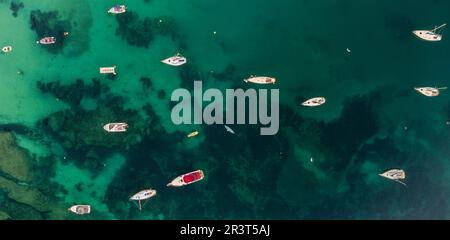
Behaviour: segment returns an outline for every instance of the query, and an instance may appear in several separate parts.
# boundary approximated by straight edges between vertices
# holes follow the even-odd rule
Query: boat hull
[[[434,33],[434,32],[427,30],[417,30],[413,31],[413,34],[420,39],[425,41],[436,42],[441,41],[442,39],[442,35]]]
[[[8,53],[12,51],[12,46],[5,46],[2,48],[2,52],[4,53]]]
[[[179,66],[183,65],[187,63],[187,59],[179,54],[178,54],[174,56],[163,60],[161,62],[168,65],[173,66]]]
[[[156,190],[150,189],[145,189],[135,194],[131,197],[130,198],[131,201],[140,201],[149,199],[155,196],[156,196],[157,192]]]
[[[202,170],[195,170],[197,171],[190,172],[177,177],[170,182],[167,186],[172,187],[180,187],[192,184],[196,182],[200,181],[204,179],[204,175]]]
[[[276,80],[276,79],[271,77],[261,76],[255,77],[253,76],[249,78],[244,80],[245,82],[249,82],[257,84],[275,84]]]
[[[45,37],[41,39],[36,43],[38,43],[43,45],[47,45],[54,44],[56,42],[56,38],[52,37]]]
[[[128,128],[128,124],[126,123],[109,123],[103,126],[103,127],[105,131],[110,132],[126,132]]]
[[[101,67],[99,68],[99,72],[102,74],[111,74],[116,75],[116,66],[112,66],[114,67]]]
[[[380,175],[381,176],[391,180],[404,180],[406,178],[406,174],[405,174],[404,170],[398,169],[392,169],[378,175]]]
[[[302,106],[313,107],[319,106],[324,104],[326,101],[327,100],[323,97],[317,97],[309,99],[302,103]]]
[[[121,6],[116,6],[109,9],[108,12],[108,13],[113,14],[121,14],[126,12],[126,6],[124,5],[119,5]]]
[[[75,205],[71,207],[68,210],[78,215],[80,215],[89,214],[91,211],[91,206],[89,205]]]
[[[423,95],[429,97],[434,97],[439,96],[440,92],[441,91],[437,88],[427,87],[419,87],[414,89]]]

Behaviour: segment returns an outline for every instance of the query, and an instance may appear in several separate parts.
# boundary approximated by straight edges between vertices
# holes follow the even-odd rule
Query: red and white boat
[[[259,84],[275,84],[276,80],[276,79],[272,77],[260,76],[251,76],[247,79],[244,79],[244,82],[249,82]]]
[[[186,63],[187,63],[187,59],[180,54],[179,53],[174,56],[168,58],[161,61],[164,63],[173,66],[180,66]]]
[[[167,186],[175,187],[179,187],[191,184],[199,181],[203,179],[204,177],[203,171],[201,170],[197,170],[195,171],[181,175],[171,181]]]
[[[89,214],[91,211],[91,206],[89,205],[75,205],[71,207],[68,210],[76,214],[80,215]]]
[[[108,132],[126,132],[128,128],[128,124],[126,123],[109,123],[103,126],[104,130],[106,130]]]
[[[156,196],[156,190],[152,189],[146,189],[134,194],[131,198],[130,196],[130,201],[138,201],[139,206],[139,210],[142,210],[142,206],[141,201],[147,200],[155,196]]]
[[[39,44],[47,45],[52,44],[54,44],[56,42],[56,38],[52,37],[45,37],[36,42]]]
[[[108,13],[113,14],[121,14],[126,12],[126,6],[124,5],[115,5],[115,6],[109,9],[108,12]]]
[[[111,66],[113,67],[101,67],[99,68],[99,72],[102,74],[111,74],[116,75],[116,66]]]
[[[428,97],[435,97],[439,95],[440,94],[440,90],[444,90],[448,88],[446,87],[437,88],[429,87],[417,87],[419,88],[415,88],[415,90],[424,95]]]

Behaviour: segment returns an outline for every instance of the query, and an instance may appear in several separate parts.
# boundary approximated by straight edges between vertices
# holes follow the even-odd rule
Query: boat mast
[[[440,26],[434,28],[432,32],[436,32],[437,30],[446,26],[448,24],[445,23]]]

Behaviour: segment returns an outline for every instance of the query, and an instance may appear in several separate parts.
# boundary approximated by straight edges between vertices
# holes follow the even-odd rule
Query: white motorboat
[[[12,51],[12,46],[5,46],[2,48],[2,52],[4,53],[8,53]]]
[[[325,103],[326,101],[327,100],[323,97],[317,97],[309,99],[302,103],[303,106],[314,107],[319,106]]]
[[[111,74],[116,75],[116,66],[111,66],[113,67],[101,67],[99,68],[99,72],[102,74]]]
[[[91,206],[89,205],[75,205],[71,207],[68,210],[76,214],[80,215],[89,214],[91,211]]]
[[[103,128],[108,132],[126,132],[128,128],[128,124],[126,123],[109,123],[103,126]]]
[[[56,42],[56,38],[54,37],[45,37],[36,42],[39,44],[45,45],[54,44]]]
[[[164,63],[173,66],[180,66],[186,63],[187,63],[187,59],[180,54],[176,54],[176,55],[163,60],[161,61]]]
[[[139,206],[139,210],[142,210],[142,206],[141,201],[144,201],[149,199],[157,195],[157,191],[153,189],[146,189],[137,193],[130,197],[130,201],[138,201]]]
[[[435,97],[439,95],[440,94],[440,90],[444,90],[448,88],[446,87],[435,88],[431,87],[418,87],[413,89],[424,95],[428,97]]]
[[[245,79],[244,78],[244,82],[249,82],[259,84],[275,84],[276,80],[276,79],[272,77],[260,76],[250,76],[249,78]]]
[[[433,28],[435,29],[429,30],[417,30],[413,31],[413,34],[419,38],[426,41],[436,42],[442,40],[442,34],[440,34],[438,30],[439,30],[446,26],[446,24],[441,24],[443,25]]]
[[[379,174],[379,176],[384,177],[391,180],[398,182],[404,185],[407,185],[401,181],[406,178],[406,176],[404,170],[400,169],[391,169],[387,171],[386,171],[383,173]]]
[[[124,5],[115,5],[115,6],[109,9],[108,12],[108,13],[113,14],[121,14],[126,12],[126,6]]]
[[[177,177],[170,182],[167,186],[175,187],[179,187],[191,184],[199,181],[203,179],[204,177],[203,171],[201,170],[195,170],[197,171],[190,172]]]

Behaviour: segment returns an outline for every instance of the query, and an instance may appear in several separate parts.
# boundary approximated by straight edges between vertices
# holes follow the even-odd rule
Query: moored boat
[[[2,48],[2,52],[4,53],[8,53],[12,51],[12,46],[5,46]]]
[[[177,177],[170,182],[167,186],[175,187],[179,187],[191,184],[199,181],[203,179],[204,177],[203,171],[201,170],[195,170],[197,171],[190,172]]]
[[[189,138],[191,138],[196,136],[200,133],[197,131],[195,131],[190,133],[186,136]]]
[[[179,53],[174,56],[167,58],[161,61],[164,63],[173,66],[180,66],[186,63],[187,63],[187,59],[180,54]]]
[[[47,45],[52,44],[54,44],[56,42],[56,38],[54,37],[45,37],[36,42],[39,44]]]
[[[103,128],[108,132],[126,132],[128,128],[128,124],[126,123],[109,123],[103,126]]]
[[[319,106],[325,103],[326,101],[327,100],[323,97],[317,97],[309,99],[302,103],[303,106],[314,107]]]
[[[68,210],[76,214],[80,215],[89,214],[91,211],[91,206],[89,205],[73,205],[75,206],[71,206]]]
[[[115,5],[115,6],[109,9],[108,12],[108,13],[113,14],[121,14],[126,12],[126,6],[124,5]]]
[[[145,189],[137,193],[130,197],[130,201],[138,201],[139,206],[139,210],[142,210],[142,206],[141,201],[147,200],[157,195],[157,191],[153,189]]]
[[[244,78],[244,82],[249,82],[259,84],[275,84],[276,80],[276,79],[272,77],[262,76],[250,76],[249,78],[245,79]]]
[[[116,75],[116,66],[111,66],[113,67],[101,67],[99,68],[99,72],[102,74],[111,74]]]
[[[440,90],[444,90],[448,88],[446,87],[435,88],[431,87],[416,87],[418,88],[413,88],[417,91],[423,95],[427,96],[428,97],[435,97],[439,95],[440,94]]]
[[[379,176],[395,181],[400,183],[404,185],[407,185],[401,181],[406,178],[406,176],[405,171],[401,169],[391,169],[379,174]]]
[[[417,30],[413,31],[413,34],[419,38],[425,41],[435,42],[443,40],[442,39],[442,34],[441,34],[437,31],[439,30],[446,26],[446,24],[441,24],[443,25],[433,28],[435,29],[429,30]]]

